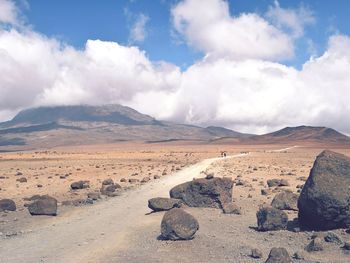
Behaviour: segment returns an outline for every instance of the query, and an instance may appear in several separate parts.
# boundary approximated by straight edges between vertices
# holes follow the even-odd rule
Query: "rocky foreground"
[[[102,181],[99,195],[110,196],[110,219],[101,217],[108,204],[98,203],[81,214],[82,218],[88,218],[87,213],[95,214],[97,224],[90,231],[90,239],[84,242],[79,241],[79,249],[70,248],[76,255],[65,252],[64,246],[55,252],[62,251],[61,257],[67,262],[86,262],[86,258],[93,262],[282,262],[349,262],[350,256],[349,213],[349,199],[350,158],[327,150],[318,155],[308,177],[300,176],[299,172],[307,169],[307,165],[301,164],[302,170],[286,169],[277,177],[259,175],[265,169],[277,169],[273,166],[269,167],[261,165],[249,166],[248,172],[239,174],[243,167],[254,160],[254,155],[238,159],[225,159],[208,167],[198,166],[202,171],[202,178],[180,183],[199,170],[185,170],[176,177],[167,177],[142,188],[133,200],[128,197],[118,195],[118,184],[110,180]],[[64,225],[70,231],[69,225],[65,225],[61,219],[59,210],[49,210],[58,205],[48,196],[36,196],[27,208],[33,216],[41,210],[41,214],[56,216],[57,239],[64,239]],[[103,257],[92,256],[90,252],[96,250],[94,240],[98,240],[101,248],[113,247]],[[119,222],[109,226],[108,235],[104,227],[103,237],[97,237],[96,232],[103,222]],[[16,210],[16,204],[9,199],[0,201],[3,210]],[[122,244],[116,246],[118,234],[124,227],[130,229],[121,236],[126,236]],[[4,247],[12,247],[16,242],[16,237],[9,237],[8,243],[3,242]],[[84,234],[76,227],[76,239],[81,241]],[[84,182],[76,182],[70,186],[84,189]],[[44,230],[34,231],[33,236],[42,236]],[[285,153],[287,162],[291,162],[292,154]],[[147,201],[152,213],[146,215]],[[231,169],[236,173],[235,177],[229,176]],[[138,201],[146,198],[140,208]],[[24,245],[22,252],[26,254],[27,249]],[[234,168],[238,164],[241,170]],[[47,258],[56,258],[48,255],[43,261]],[[32,259],[26,262],[37,262]],[[90,195],[91,199],[98,196]],[[23,242],[19,236],[18,242]]]

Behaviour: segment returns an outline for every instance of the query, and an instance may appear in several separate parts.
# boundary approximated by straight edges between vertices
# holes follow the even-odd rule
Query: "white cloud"
[[[290,36],[272,25],[266,20],[256,14],[250,13],[245,13],[236,17],[230,16],[228,2],[221,0],[208,0],[204,1],[198,0],[183,0],[173,7],[172,12],[174,26],[178,33],[182,35],[190,46],[203,52],[207,55],[216,58],[228,57],[234,59],[248,59],[246,58],[281,60],[292,57],[294,53],[293,41]]]
[[[130,34],[129,38],[132,43],[138,42],[142,42],[146,39],[147,35],[146,25],[149,20],[149,17],[143,14],[139,14],[136,18],[136,19],[130,30]]]
[[[10,0],[0,0],[0,24],[2,23],[14,25],[18,25],[19,24],[18,11],[14,2]]]
[[[309,9],[302,5],[296,9],[286,8],[288,9],[282,8],[277,0],[274,1],[274,6],[270,6],[268,11],[266,15],[271,21],[274,24],[281,29],[285,29],[290,30],[294,38],[298,38],[304,35],[304,28],[309,25],[315,24],[315,18],[313,12]]]
[[[28,29],[7,29],[0,29],[0,118],[4,120],[24,108],[41,105],[123,103],[158,118],[201,125],[221,125],[247,132],[264,132],[287,126],[306,124],[329,126],[350,134],[350,105],[348,101],[350,97],[350,37],[345,35],[335,35],[330,38],[327,50],[321,56],[312,58],[304,64],[301,70],[275,62],[261,59],[261,50],[257,53],[240,50],[246,59],[237,59],[236,53],[231,53],[221,46],[211,45],[205,50],[212,54],[195,63],[182,73],[177,66],[164,62],[152,63],[144,52],[136,47],[123,46],[117,43],[98,40],[88,40],[84,49],[78,50],[57,40],[49,38]],[[204,16],[203,20],[216,21],[227,7],[225,2],[208,0],[208,3],[220,3],[219,8]],[[226,13],[230,25],[246,17],[251,22],[257,20],[257,29],[263,23],[271,27],[266,21],[256,15],[248,14],[233,18]],[[210,32],[211,23],[201,23],[203,32]],[[227,51],[230,55],[220,56]],[[207,7],[199,11],[203,14]],[[202,43],[200,47],[208,47]]]

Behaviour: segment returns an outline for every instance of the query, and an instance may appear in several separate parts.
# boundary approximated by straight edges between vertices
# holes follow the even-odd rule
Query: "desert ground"
[[[17,206],[17,212],[0,212],[0,262],[265,262],[271,247],[285,247],[291,256],[296,252],[304,256],[304,260],[295,260],[295,262],[350,262],[350,255],[345,253],[338,245],[327,243],[323,251],[315,252],[308,252],[304,250],[314,234],[324,236],[325,232],[298,231],[292,226],[286,230],[267,232],[257,232],[256,212],[261,205],[270,203],[276,193],[288,189],[296,193],[307,178],[315,158],[323,149],[328,148],[350,156],[350,149],[318,145],[203,145],[198,143],[175,142],[158,144],[124,143],[119,144],[55,148],[48,150],[0,153],[0,199],[7,198],[13,199]],[[151,213],[147,205],[148,199],[155,197],[168,197],[170,188],[194,178],[205,177],[209,173],[213,173],[215,177],[231,177],[235,182],[233,189],[234,202],[241,208],[241,215],[225,214],[219,209],[205,208],[184,208],[198,219],[200,227],[193,240],[185,241],[164,241],[159,239],[161,222],[164,212]],[[27,212],[27,198],[37,194],[54,196],[59,202],[58,215],[54,217],[46,216],[32,216]],[[85,203],[88,193],[100,191],[102,181],[110,177],[123,188],[116,197],[104,197],[92,203]],[[275,178],[288,180],[289,186],[268,189],[266,181]],[[72,190],[70,186],[74,181],[89,180],[89,188]],[[345,229],[333,231],[345,241],[350,240],[350,236]],[[260,249],[263,255],[260,259],[250,258],[250,251],[255,248]],[[289,211],[288,216],[291,221],[298,216],[296,211]],[[222,150],[227,152],[227,158],[219,157]],[[267,195],[262,195],[261,189],[267,189]]]

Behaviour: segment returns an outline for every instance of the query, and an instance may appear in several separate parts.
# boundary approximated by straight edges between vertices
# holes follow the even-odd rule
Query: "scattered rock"
[[[161,211],[165,211],[169,210],[173,208],[177,208],[181,207],[182,203],[182,200],[170,198],[163,198],[159,197],[157,198],[153,198],[149,200],[148,201],[148,207],[154,211],[156,212]]]
[[[16,205],[14,201],[10,199],[4,199],[0,200],[0,212],[5,211],[16,211]]]
[[[257,215],[257,219],[258,229],[260,231],[268,231],[281,230],[286,229],[288,220],[288,216],[287,215],[284,211],[271,207],[263,207],[261,208],[260,208],[256,215]]]
[[[162,238],[169,240],[191,240],[199,228],[198,221],[191,215],[180,208],[173,208],[165,213],[161,223],[161,234]]]
[[[263,257],[263,256],[262,252],[258,249],[252,249],[251,252],[250,256],[253,258],[258,259]]]
[[[271,204],[271,206],[280,210],[293,210],[297,211],[298,209],[297,207],[298,195],[288,191],[283,191],[275,196]]]
[[[21,183],[23,183],[27,182],[27,179],[24,177],[22,177],[16,180],[17,181]]]
[[[181,184],[171,189],[170,194],[171,198],[179,199],[183,200],[185,204],[191,207],[203,207],[222,208],[224,204],[232,202],[232,193],[233,181],[229,178],[218,178],[208,179],[202,178],[204,179],[196,179],[192,181]]]
[[[272,248],[269,254],[268,259],[264,262],[267,263],[292,263],[292,261],[287,250],[286,249],[281,247],[282,248]]]
[[[241,213],[241,209],[236,204],[231,202],[232,203],[227,203],[223,204],[223,212],[226,214],[233,214],[240,215]]]
[[[89,181],[79,181],[77,182],[73,182],[71,185],[71,189],[74,190],[89,188],[90,187],[89,185]]]
[[[322,239],[320,237],[316,237],[307,245],[306,250],[307,251],[309,252],[322,251],[323,249]]]
[[[124,178],[122,178],[121,177],[120,182],[126,182],[128,181]]]
[[[317,230],[327,230],[339,228],[344,228],[350,225],[350,197],[350,157],[327,150],[321,153],[316,159],[310,173],[310,175],[303,188],[298,201],[299,215],[300,222],[305,226]]]
[[[304,256],[302,252],[298,251],[299,252],[295,252],[292,257],[297,260],[304,260]]]
[[[88,198],[95,201],[101,198],[100,194],[97,192],[91,192],[87,194]]]
[[[129,179],[129,181],[128,179],[129,183],[134,184],[134,183],[138,183],[140,181],[137,179]]]
[[[106,179],[102,182],[102,185],[113,185],[114,183],[114,181],[110,178]]]
[[[141,181],[141,183],[146,183],[150,181],[152,179],[149,177],[144,177]]]
[[[274,187],[285,186],[289,186],[289,184],[287,180],[283,179],[271,179],[267,180],[267,183],[269,187]]]
[[[339,245],[342,245],[344,243],[341,237],[335,233],[331,231],[330,231],[325,235],[324,239],[326,242],[335,243]]]
[[[45,196],[41,196],[28,206],[29,213],[32,215],[49,215],[56,216],[57,214],[57,200],[54,198],[47,195],[43,195]]]
[[[118,184],[112,184],[108,185],[102,185],[101,189],[100,190],[101,194],[104,195],[110,196],[114,196],[114,194],[113,194],[117,189],[121,189],[122,187]]]

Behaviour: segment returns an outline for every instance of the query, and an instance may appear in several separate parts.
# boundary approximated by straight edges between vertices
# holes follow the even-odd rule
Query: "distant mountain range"
[[[350,138],[330,128],[301,126],[297,127],[288,127],[275,132],[263,135],[254,135],[241,133],[221,127],[212,126],[205,128],[192,125],[187,125],[161,121],[130,108],[120,105],[91,106],[87,105],[63,106],[33,108],[21,111],[10,121],[0,123],[0,150],[10,147],[14,149],[44,148],[57,146],[70,145],[114,143],[120,141],[145,141],[151,143],[186,140],[216,143],[235,143],[258,144],[304,142],[339,143],[350,144]]]

